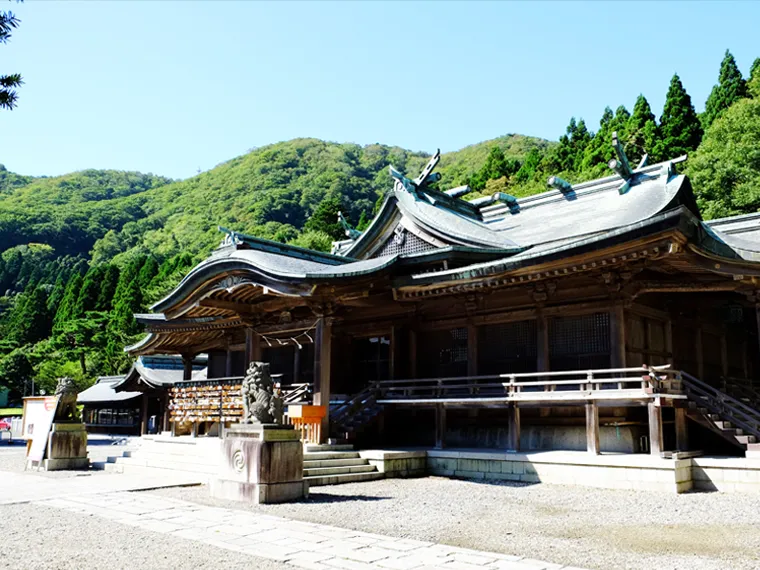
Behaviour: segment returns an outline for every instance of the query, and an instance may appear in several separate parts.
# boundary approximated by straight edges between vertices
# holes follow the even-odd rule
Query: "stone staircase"
[[[168,435],[159,435],[155,436],[143,436],[142,443],[137,450],[124,451],[119,455],[109,456],[102,468],[107,471],[119,473],[167,473],[178,472],[198,474],[199,481],[204,482],[213,474],[217,473],[221,441],[217,438],[210,438],[172,437]]]
[[[370,465],[368,459],[362,459],[359,453],[354,450],[352,445],[323,445],[306,444],[304,455],[304,480],[309,482],[309,487],[374,480],[383,478],[384,474],[378,471],[374,465]]]

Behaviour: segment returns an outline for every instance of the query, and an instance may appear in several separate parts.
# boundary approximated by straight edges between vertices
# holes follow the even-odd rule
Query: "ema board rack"
[[[195,422],[214,421],[233,422],[238,420],[242,417],[243,411],[240,381],[236,382],[212,380],[208,381],[184,382],[171,388],[171,400],[169,406],[172,422]]]

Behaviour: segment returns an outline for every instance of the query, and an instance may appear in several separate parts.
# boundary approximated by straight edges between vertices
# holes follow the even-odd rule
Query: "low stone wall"
[[[411,477],[417,477],[426,475],[427,463],[427,451],[398,451],[368,450],[360,452],[360,457],[368,460],[370,465],[374,465],[380,473],[384,473],[386,478]]]
[[[605,488],[651,490],[681,493],[692,489],[691,459],[664,459],[643,454],[627,455],[593,455],[583,452],[557,451],[518,453],[494,452],[475,450],[428,450],[427,455],[427,472],[436,475],[488,480],[502,480],[537,483],[569,484]]]
[[[702,491],[737,492],[760,493],[760,458],[748,458],[698,457],[691,460],[692,464],[691,471],[695,489]]]
[[[532,425],[522,427],[520,438],[520,448],[525,451],[554,450],[585,451],[587,443],[585,426],[552,426]],[[446,443],[453,448],[506,448],[509,442],[509,436],[507,427],[467,427],[465,428],[449,428],[446,433]],[[637,453],[641,451],[641,436],[646,434],[646,429],[640,426],[600,426],[600,448],[602,452],[629,453]]]

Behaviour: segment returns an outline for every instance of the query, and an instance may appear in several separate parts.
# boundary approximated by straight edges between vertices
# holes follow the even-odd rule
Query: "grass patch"
[[[0,408],[0,417],[15,416],[21,416],[23,409],[21,408]]]

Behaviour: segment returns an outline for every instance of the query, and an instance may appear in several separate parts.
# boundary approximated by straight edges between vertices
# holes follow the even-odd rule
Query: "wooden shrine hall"
[[[758,370],[758,308],[760,301],[760,214],[703,222],[688,178],[676,171],[685,156],[659,164],[630,166],[617,140],[609,177],[574,185],[552,176],[548,192],[519,199],[504,193],[470,199],[468,186],[438,191],[437,153],[415,180],[391,168],[394,184],[370,226],[361,233],[344,222],[347,239],[335,243],[331,254],[268,241],[226,229],[224,242],[148,314],[136,315],[149,334],[127,350],[134,355],[181,354],[189,363],[196,354],[209,354],[206,394],[188,377],[173,388],[207,405],[173,407],[173,423],[235,422],[235,388],[250,361],[268,361],[287,391],[297,391],[330,410],[322,425],[322,437],[353,441],[360,446],[408,446],[540,450],[559,449],[633,453],[699,449],[740,455],[760,437],[760,401],[753,378]]]

